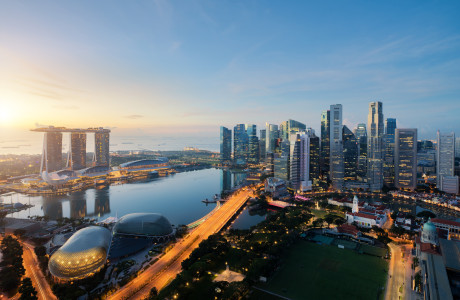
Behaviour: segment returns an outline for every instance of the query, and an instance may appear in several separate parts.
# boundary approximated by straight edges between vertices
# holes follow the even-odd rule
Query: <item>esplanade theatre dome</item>
[[[160,214],[154,213],[134,213],[123,216],[113,227],[113,236],[110,255],[110,259],[130,256],[150,246],[163,243],[169,240],[173,235],[173,229],[169,221],[165,217]]]
[[[105,265],[109,251],[111,240],[111,234],[109,230],[103,227],[95,226],[89,226],[78,231],[60,248],[51,256],[48,266],[51,273],[54,277],[60,280],[73,280],[85,278],[93,274]]]
[[[170,223],[165,217],[160,214],[154,213],[134,213],[123,216],[116,224],[113,229],[113,234],[131,235],[138,236],[165,236],[170,235],[173,231],[172,227]]]

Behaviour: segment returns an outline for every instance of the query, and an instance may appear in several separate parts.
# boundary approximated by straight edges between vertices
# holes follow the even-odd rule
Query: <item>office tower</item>
[[[320,173],[320,140],[318,136],[316,136],[315,131],[310,128],[306,131],[309,133],[310,139],[310,165],[309,170],[310,172],[309,177],[312,182],[312,185],[316,187],[319,185]]]
[[[268,172],[268,176],[273,177],[274,177],[274,153],[272,152],[267,152],[266,155],[266,171]]]
[[[259,140],[257,136],[257,129],[256,125],[250,124],[245,124],[246,130],[246,132],[248,136],[248,163],[253,164],[258,164],[259,162]]]
[[[222,192],[231,190],[232,186],[232,174],[230,170],[228,170],[222,169],[221,178],[221,190]]]
[[[396,119],[392,118],[387,118],[385,121],[385,133],[384,138],[385,146],[384,155],[384,163],[383,167],[384,171],[384,184],[389,187],[394,186],[395,180],[395,137],[396,123]]]
[[[436,171],[437,181],[437,188],[442,191],[444,190],[443,183],[443,177],[454,176],[454,163],[455,141],[455,133],[442,134],[437,130],[437,167]]]
[[[71,170],[78,170],[86,168],[86,133],[76,132],[71,132],[70,137],[70,149],[68,157],[67,167],[71,168]]]
[[[285,121],[281,123],[279,127],[279,137],[283,139],[283,140],[287,140],[289,139],[288,122],[289,121]]]
[[[417,129],[395,129],[395,158],[394,162],[395,166],[395,187],[402,189],[408,189],[415,190],[417,183]]]
[[[50,173],[58,170],[62,169],[62,132],[44,132],[44,141],[42,154],[41,165],[41,169],[40,167],[41,172],[46,171]]]
[[[290,180],[292,188],[296,189],[307,190],[311,190],[312,184],[309,178],[310,170],[309,172],[310,162],[310,137],[308,133],[304,132],[294,133],[290,135]]]
[[[330,105],[330,108],[330,171],[329,173],[334,189],[341,189],[343,185],[344,175],[343,147],[342,122],[342,104]]]
[[[360,123],[354,131],[356,139],[357,139],[358,143],[358,165],[356,174],[359,181],[363,181],[367,180],[367,133],[366,124],[362,123]]]
[[[101,132],[95,132],[95,148],[93,160],[93,165],[98,166],[109,166],[110,164],[110,154],[109,150],[110,140],[110,133],[107,131],[102,131],[101,129]]]
[[[266,151],[266,129],[262,129],[260,130],[259,147],[259,161],[261,162],[265,161]]]
[[[274,152],[275,148],[275,143],[279,136],[278,126],[273,124],[266,123],[266,153],[269,152]]]
[[[274,177],[288,181],[290,177],[290,142],[287,140],[285,140],[281,142],[280,149],[281,149],[280,153],[274,154]]]
[[[235,165],[246,165],[248,161],[249,143],[249,137],[247,133],[245,124],[237,124],[234,128],[234,148],[233,153],[234,153],[233,157]]]
[[[344,181],[356,181],[357,177],[358,158],[359,150],[357,139],[353,133],[348,127],[344,125],[342,134],[343,140],[343,147]]]
[[[428,140],[421,140],[417,142],[417,151],[434,150],[435,150],[435,146],[433,142],[434,141]]]
[[[220,129],[220,160],[222,164],[230,163],[231,159],[231,154],[232,136],[232,132],[228,128],[221,126]]]
[[[369,104],[368,125],[368,141],[367,162],[368,160],[367,169],[367,178],[370,190],[373,191],[380,191],[383,185],[383,146],[384,126],[382,104],[381,102],[372,102]]]
[[[321,150],[320,148],[321,154],[321,174],[326,177],[329,177],[329,171],[330,149],[330,137],[329,139],[330,131],[330,112],[328,109],[327,111],[323,111],[321,115]]]
[[[456,158],[460,158],[460,137],[457,137],[455,141],[455,156]]]

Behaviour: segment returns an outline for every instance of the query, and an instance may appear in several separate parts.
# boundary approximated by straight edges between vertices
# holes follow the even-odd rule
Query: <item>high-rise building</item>
[[[274,152],[275,150],[275,145],[276,141],[279,137],[278,125],[277,125],[266,123],[266,152]]]
[[[220,129],[220,160],[222,164],[230,163],[231,159],[231,152],[232,138],[232,134],[231,130],[225,127],[221,126]]]
[[[41,164],[41,172],[46,171],[49,173],[62,169],[62,132],[44,132],[44,140],[42,157]]]
[[[368,133],[367,170],[367,179],[369,187],[372,191],[380,191],[383,185],[383,147],[384,125],[382,103],[380,102],[372,102],[369,104],[368,127],[367,133]]]
[[[237,165],[245,165],[248,163],[249,143],[249,137],[247,133],[245,124],[237,124],[234,128],[234,143],[233,141],[234,146],[233,150],[234,156],[233,154],[234,163]]]
[[[109,166],[110,164],[110,154],[109,150],[110,146],[110,133],[107,131],[101,130],[101,132],[95,132],[95,148],[93,160],[93,164],[96,166]]]
[[[259,147],[259,161],[261,162],[265,161],[266,151],[266,129],[262,129],[260,130]]]
[[[312,184],[309,178],[310,172],[310,137],[308,133],[304,132],[294,133],[290,135],[290,178],[291,186],[295,189],[307,190],[311,190]]]
[[[312,182],[312,186],[316,187],[319,185],[320,175],[320,140],[318,136],[316,136],[315,132],[313,129],[309,128],[307,131],[310,137],[310,165],[309,169],[310,173],[309,177]]]
[[[327,111],[323,111],[321,115],[321,155],[320,159],[321,159],[320,165],[321,163],[321,174],[323,174],[323,176],[329,177],[329,173],[330,147],[330,137],[329,139],[330,131],[330,112],[328,109]]]
[[[385,121],[385,131],[384,140],[385,144],[384,157],[384,166],[383,164],[384,172],[384,184],[389,187],[394,186],[395,180],[395,137],[396,123],[396,119],[392,118],[387,118]]]
[[[258,164],[259,162],[259,140],[257,136],[257,129],[256,125],[250,124],[245,124],[246,130],[246,132],[248,136],[248,163],[253,164]]]
[[[356,139],[357,139],[358,143],[358,165],[356,174],[359,181],[367,181],[367,133],[366,124],[362,123],[360,123],[354,131]]]
[[[76,132],[71,132],[70,137],[70,149],[69,153],[67,166],[74,170],[78,170],[86,168],[86,133]]]
[[[457,137],[455,141],[455,156],[456,158],[460,158],[460,137]]]
[[[443,177],[448,176],[454,176],[454,167],[455,159],[454,161],[455,143],[455,133],[442,134],[437,130],[437,166],[436,170],[437,182],[437,188],[442,191],[444,190],[443,185]]]
[[[421,141],[417,141],[417,151],[435,150],[435,146],[433,142],[434,141],[428,140],[419,140]]]
[[[415,190],[417,183],[417,129],[395,129],[395,158],[394,162],[395,168],[395,187],[402,189],[408,189]]]
[[[352,131],[345,125],[343,127],[343,131],[342,135],[343,139],[343,143],[344,177],[344,181],[356,181],[357,177],[358,158],[359,150],[358,143],[356,138]]]
[[[330,164],[330,173],[329,171],[330,178],[335,189],[341,189],[343,185],[344,175],[343,145],[342,124],[342,104],[330,105]]]
[[[274,155],[274,177],[288,181],[290,177],[290,144],[289,140],[282,140],[280,148],[281,152]]]

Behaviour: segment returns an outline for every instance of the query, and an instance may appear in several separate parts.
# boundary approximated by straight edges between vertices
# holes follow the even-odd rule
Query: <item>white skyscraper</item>
[[[309,133],[303,132],[295,133],[290,135],[290,179],[292,187],[296,189],[307,190],[311,190],[312,186],[312,183],[310,179],[310,137]]]
[[[342,104],[330,105],[330,178],[333,184],[334,188],[341,189],[343,185],[344,177],[344,164],[343,149],[343,145],[342,126],[343,128],[342,119]]]
[[[368,135],[368,149],[367,154],[368,160],[367,177],[369,186],[372,191],[376,191],[381,190],[383,183],[383,153],[384,119],[382,106],[382,102],[371,102],[369,106],[368,123],[368,127],[367,131]]]
[[[444,190],[443,185],[443,177],[450,176],[454,176],[454,167],[455,159],[454,161],[455,145],[455,133],[441,134],[438,130],[437,135],[437,152],[436,163],[437,185],[438,190]]]

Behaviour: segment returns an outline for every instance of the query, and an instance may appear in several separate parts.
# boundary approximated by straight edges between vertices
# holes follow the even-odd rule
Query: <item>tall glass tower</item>
[[[385,131],[384,140],[385,144],[384,157],[384,166],[383,164],[384,172],[384,184],[389,187],[394,186],[395,182],[395,131],[397,127],[396,123],[396,119],[392,118],[387,118],[385,121]]]
[[[278,125],[277,125],[266,123],[266,152],[273,152],[275,151],[275,147],[276,141],[279,137],[279,134]]]
[[[231,154],[232,136],[232,132],[228,128],[221,126],[220,129],[220,157],[221,163],[229,163],[231,160]]]
[[[395,185],[398,188],[415,190],[417,183],[417,129],[396,129],[395,132]]]
[[[321,115],[321,143],[320,147],[321,155],[321,173],[325,176],[329,177],[329,170],[330,148],[330,137],[329,139],[330,131],[330,112],[328,109],[327,111],[323,111]]]
[[[372,102],[369,104],[368,127],[367,133],[368,133],[367,170],[367,178],[370,190],[372,191],[380,191],[383,185],[383,155],[384,151],[383,145],[384,129],[383,110],[381,102]]]
[[[436,167],[437,183],[437,187],[439,190],[443,190],[443,177],[454,176],[454,167],[455,159],[454,161],[455,143],[455,133],[442,134],[437,130],[437,145],[436,160],[437,164]]]
[[[362,123],[360,123],[354,131],[356,139],[357,139],[358,143],[358,157],[357,178],[358,180],[363,181],[367,178],[367,133],[366,124]]]
[[[253,164],[258,164],[259,162],[259,140],[257,136],[257,129],[256,125],[250,124],[245,124],[246,130],[246,132],[248,136],[248,163]]]
[[[343,128],[343,146],[344,168],[344,181],[355,181],[357,177],[358,157],[359,150],[358,145],[357,139],[353,133],[348,127],[344,125]]]
[[[330,178],[335,189],[341,189],[343,185],[344,175],[343,145],[342,104],[336,104],[330,106],[330,148]]]
[[[236,165],[246,165],[248,161],[249,143],[249,137],[246,131],[246,129],[245,124],[239,124],[234,127],[234,146],[233,150],[234,156],[233,158]]]

